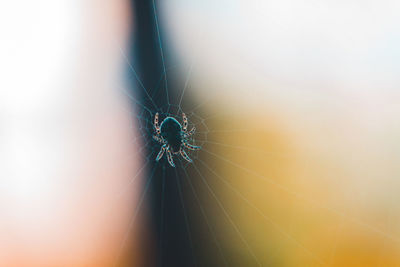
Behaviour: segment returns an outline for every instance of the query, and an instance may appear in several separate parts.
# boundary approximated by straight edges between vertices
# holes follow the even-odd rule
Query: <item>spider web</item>
[[[217,123],[210,123],[223,114],[206,114],[205,104],[211,102],[215,96],[211,96],[204,101],[192,102],[188,95],[191,89],[190,78],[196,66],[194,61],[189,67],[184,68],[185,76],[180,83],[173,83],[182,85],[170,87],[173,67],[167,68],[157,16],[156,6],[153,0],[154,16],[163,69],[155,89],[151,89],[144,85],[135,69],[129,60],[126,51],[121,50],[121,55],[128,66],[128,73],[137,83],[133,91],[122,87],[122,92],[131,100],[134,107],[132,115],[132,125],[138,129],[140,141],[143,145],[138,152],[143,155],[144,165],[132,179],[133,180],[147,169],[146,181],[137,207],[131,221],[132,226],[150,189],[150,185],[157,179],[162,180],[161,205],[161,223],[159,247],[165,246],[164,233],[169,230],[163,226],[163,219],[167,216],[163,201],[165,194],[165,178],[167,174],[175,176],[178,189],[178,194],[184,214],[185,227],[195,265],[204,266],[200,264],[198,237],[194,234],[201,219],[206,231],[210,232],[210,238],[206,243],[212,245],[219,266],[232,266],[237,261],[252,266],[259,266],[279,264],[279,254],[287,243],[296,247],[308,258],[310,263],[318,265],[327,265],[333,261],[336,249],[336,238],[329,259],[322,258],[310,249],[293,232],[294,226],[292,222],[285,226],[267,213],[268,208],[255,204],[251,194],[242,190],[222,172],[219,166],[225,166],[241,173],[243,179],[261,180],[270,188],[271,192],[277,191],[283,195],[292,197],[298,202],[311,206],[335,216],[339,221],[336,235],[340,232],[344,223],[350,220],[376,234],[393,241],[394,238],[383,231],[354,218],[349,218],[347,214],[320,203],[316,200],[295,191],[285,184],[277,182],[259,170],[237,161],[232,155],[245,151],[257,158],[267,159],[270,152],[247,145],[237,145],[227,142],[220,142],[221,138],[212,138],[220,135],[245,132],[250,130],[245,128],[216,128]],[[170,167],[165,156],[158,162],[154,162],[161,145],[152,138],[155,132],[154,123],[154,115],[158,112],[160,122],[168,116],[173,117],[182,123],[182,112],[188,116],[188,132],[192,127],[196,127],[196,133],[190,137],[189,143],[203,147],[197,151],[186,150],[193,163],[188,162],[178,155],[172,156],[177,168]],[[216,188],[223,188],[241,202],[247,214],[254,213],[260,224],[266,225],[282,242],[274,243],[265,252],[265,246],[256,245],[267,236],[259,233],[260,237],[248,231],[230,209],[228,200]],[[226,246],[227,242],[240,243],[243,251],[241,256],[246,259],[241,261]],[[210,216],[210,212],[217,212],[224,218],[223,223]],[[221,232],[231,234],[230,240],[223,240]],[[121,244],[121,250],[125,245],[130,229],[127,229],[127,233]],[[220,150],[229,151],[230,155],[222,155]],[[205,191],[209,197],[205,201],[203,196]],[[166,255],[159,255],[160,259]],[[294,212],[291,216],[297,216]]]
[[[121,241],[119,252],[114,262],[117,267],[121,259],[121,254],[129,239],[129,235],[141,209],[151,190],[151,184],[162,179],[162,190],[160,198],[161,202],[161,224],[159,245],[161,254],[163,251],[165,234],[168,230],[163,221],[168,215],[164,206],[164,199],[166,192],[166,176],[170,175],[176,178],[179,199],[182,206],[186,232],[190,243],[191,254],[195,254],[194,243],[191,226],[185,193],[186,189],[183,181],[187,179],[189,185],[207,223],[220,252],[222,251],[204,208],[200,203],[199,195],[190,180],[192,175],[189,170],[190,166],[198,165],[203,150],[184,150],[194,162],[189,162],[179,155],[172,155],[176,168],[170,167],[165,154],[157,163],[155,159],[162,146],[152,138],[156,132],[154,126],[154,117],[158,112],[160,124],[167,117],[172,117],[176,119],[182,124],[182,113],[186,114],[188,121],[188,131],[195,127],[195,133],[188,138],[188,143],[203,148],[209,144],[209,138],[210,130],[201,108],[208,100],[197,103],[191,103],[187,96],[190,89],[190,79],[194,64],[186,68],[186,76],[184,81],[178,77],[173,83],[178,85],[179,89],[172,90],[169,79],[174,73],[175,67],[167,68],[159,27],[155,2],[153,0],[154,15],[163,70],[154,88],[146,86],[129,58],[129,53],[120,47],[120,54],[127,67],[127,84],[120,88],[121,92],[131,101],[134,110],[130,112],[132,120],[132,127],[138,135],[133,142],[142,144],[138,152],[143,156],[144,164],[129,182],[128,186],[135,186],[139,176],[145,174],[145,183],[135,211],[131,218],[129,228]],[[159,255],[160,263],[165,255]],[[134,87],[130,89],[133,83]]]
[[[317,263],[323,262],[316,255],[301,244],[284,229],[264,213],[261,209],[257,207],[238,189],[217,171],[215,166],[219,164],[228,166],[251,176],[261,176],[255,172],[223,156],[212,151],[213,147],[220,146],[238,151],[246,150],[264,153],[252,148],[237,146],[220,142],[210,139],[210,135],[214,133],[228,134],[238,132],[247,131],[247,129],[215,129],[209,125],[210,121],[219,117],[220,113],[204,115],[204,106],[213,100],[213,95],[203,101],[195,103],[191,107],[184,103],[191,100],[185,98],[190,88],[190,77],[196,62],[188,68],[184,84],[177,97],[170,97],[174,91],[168,86],[168,76],[172,68],[166,69],[161,37],[158,27],[157,11],[153,10],[157,27],[163,70],[156,89],[152,95],[142,82],[138,74],[129,60],[126,52],[121,49],[121,55],[127,63],[130,74],[136,79],[137,85],[134,91],[142,93],[142,99],[137,98],[133,92],[122,87],[122,92],[131,100],[134,107],[134,112],[132,118],[134,127],[138,128],[142,145],[140,152],[143,156],[145,161],[144,165],[133,178],[134,179],[155,161],[156,155],[162,146],[151,137],[155,134],[154,123],[154,115],[158,112],[160,122],[168,116],[173,117],[181,122],[183,112],[188,116],[188,130],[196,126],[196,133],[190,137],[189,143],[203,147],[197,151],[186,151],[193,162],[189,163],[180,156],[172,156],[177,167],[171,168],[165,156],[147,171],[148,175],[137,207],[125,236],[121,243],[120,253],[127,242],[129,233],[142,206],[145,198],[149,193],[151,184],[156,179],[163,179],[163,186],[161,199],[163,203],[165,192],[165,179],[166,173],[175,172],[179,196],[184,213],[185,226],[190,245],[190,249],[194,260],[193,264],[201,266],[199,258],[197,254],[199,250],[196,246],[196,239],[193,235],[197,218],[191,218],[197,211],[211,236],[209,243],[213,244],[217,260],[221,266],[232,266],[238,258],[233,257],[229,251],[225,248],[218,232],[223,232],[217,221],[209,216],[209,210],[201,196],[203,190],[207,192],[211,198],[215,207],[221,212],[224,219],[223,229],[228,227],[246,252],[245,261],[252,266],[262,266],[265,262],[269,264],[274,261],[273,257],[268,257],[268,260],[260,260],[260,254],[265,254],[265,251],[257,252],[249,242],[248,234],[245,234],[227,207],[227,203],[222,200],[222,196],[217,195],[214,182],[209,179],[217,180],[244,203],[247,208],[258,213],[262,220],[273,226],[279,233],[299,247]],[[185,198],[186,194],[191,194],[192,200],[197,207],[194,212],[189,212]],[[164,248],[163,232],[168,231],[161,222],[161,233],[159,244]],[[278,253],[282,244],[275,244],[269,255]],[[167,215],[164,205],[162,205],[161,221]],[[160,99],[166,100],[167,104],[161,105],[157,104]],[[211,165],[206,158],[211,158],[215,165]],[[161,170],[162,176],[156,176],[157,170]],[[119,254],[114,263],[118,265]],[[161,262],[165,255],[160,255]],[[199,189],[201,183],[203,189]],[[289,194],[297,194],[290,191]],[[156,7],[153,0],[154,10]]]
[[[196,182],[190,180],[195,177],[201,179],[202,183],[208,188],[233,227],[255,258],[254,254],[218,197],[213,190],[205,177],[202,166],[209,166],[200,158],[208,146],[213,145],[209,137],[211,130],[207,122],[219,114],[209,114],[205,116],[202,107],[208,103],[212,97],[200,102],[191,103],[187,96],[190,90],[190,79],[195,63],[186,68],[186,76],[177,95],[173,98],[173,91],[169,88],[168,77],[174,68],[166,68],[160,32],[159,31],[156,7],[153,0],[154,13],[160,45],[160,55],[162,59],[163,71],[155,88],[151,90],[144,85],[125,51],[120,47],[120,53],[128,68],[128,79],[134,77],[135,90],[128,90],[129,84],[120,90],[132,101],[133,106],[132,119],[132,126],[137,128],[139,135],[135,141],[143,144],[139,152],[144,156],[144,166],[137,173],[142,173],[145,169],[150,167],[142,194],[135,212],[131,219],[130,228],[132,227],[146,196],[150,190],[150,185],[154,179],[163,179],[161,201],[163,202],[165,191],[165,178],[167,172],[175,174],[180,199],[184,214],[185,226],[190,244],[190,248],[195,260],[195,246],[192,234],[190,214],[187,210],[184,190],[191,192],[194,199],[212,237],[215,245],[223,264],[227,267],[227,261],[213,225],[201,200],[200,192],[196,188]],[[179,155],[172,155],[176,166],[172,169],[165,156],[158,162],[154,161],[162,146],[152,138],[155,134],[154,117],[158,112],[160,124],[166,117],[173,117],[182,123],[182,113],[185,113],[188,119],[188,132],[195,126],[196,130],[192,136],[188,138],[189,143],[203,148],[195,151],[184,149],[193,162],[189,163]],[[163,232],[168,231],[161,222],[161,233],[159,243],[164,247]],[[127,229],[126,234],[121,243],[120,253],[127,242],[130,229]],[[163,203],[162,202],[161,221],[166,216]],[[121,255],[117,255],[115,262],[117,265]],[[157,170],[161,170],[161,175],[156,176]],[[136,181],[137,175],[131,179]],[[142,99],[136,96],[142,94]],[[166,104],[159,104],[159,102],[166,102]],[[156,164],[151,168],[152,162]],[[159,255],[161,260],[164,255]]]
[[[188,140],[190,144],[203,147],[197,151],[185,150],[193,162],[189,163],[179,155],[172,155],[176,166],[172,169],[165,156],[148,170],[149,174],[137,208],[132,218],[131,228],[146,196],[150,190],[150,184],[156,179],[163,179],[163,185],[161,201],[163,201],[165,190],[165,184],[164,180],[167,172],[174,172],[178,186],[179,196],[184,213],[185,227],[190,244],[190,248],[194,261],[194,265],[198,264],[196,254],[195,242],[193,236],[193,220],[189,217],[194,214],[187,211],[188,201],[184,199],[186,194],[183,189],[191,194],[192,200],[197,206],[196,212],[199,211],[212,238],[210,242],[214,244],[220,263],[225,266],[229,266],[233,262],[227,259],[226,254],[217,233],[215,222],[209,217],[207,209],[201,199],[202,192],[198,189],[200,181],[215,202],[216,207],[221,211],[226,220],[227,226],[231,228],[239,239],[251,259],[249,261],[261,266],[261,262],[243,234],[241,230],[214,189],[213,183],[208,180],[207,176],[214,176],[245,201],[249,201],[223,177],[216,173],[215,167],[211,167],[205,158],[207,156],[212,156],[214,161],[224,162],[228,160],[212,152],[209,148],[217,145],[241,149],[241,147],[237,147],[211,140],[209,136],[214,133],[226,133],[240,131],[244,129],[210,130],[209,122],[222,114],[216,113],[204,115],[203,106],[213,101],[213,95],[201,102],[193,103],[191,107],[184,103],[191,100],[185,98],[190,90],[190,77],[194,67],[194,63],[186,69],[186,75],[184,83],[177,97],[171,97],[173,92],[168,85],[168,75],[173,68],[166,69],[163,51],[161,43],[160,32],[158,32],[163,68],[163,72],[153,93],[149,94],[149,89],[145,87],[133,66],[130,62],[125,51],[121,50],[121,55],[128,66],[130,73],[138,83],[136,89],[142,93],[144,100],[138,99],[135,94],[123,87],[122,92],[131,100],[134,107],[134,112],[132,118],[134,127],[137,127],[140,134],[139,138],[143,145],[139,151],[144,157],[144,167],[149,167],[151,162],[155,162],[156,156],[162,146],[151,137],[155,134],[154,117],[158,111],[160,124],[165,117],[173,117],[182,123],[182,113],[185,113],[188,119],[188,131],[196,126],[196,132]],[[121,250],[126,245],[129,228],[125,237],[121,244]],[[156,177],[157,169],[162,171],[161,177]],[[161,219],[166,216],[163,206]],[[161,105],[157,103],[166,100],[167,104]],[[162,233],[159,242],[163,246]],[[161,233],[169,230],[162,229]],[[160,226],[164,228],[162,221]],[[157,17],[155,10],[155,21]],[[138,171],[143,172],[143,168]],[[161,260],[164,255],[160,255]]]

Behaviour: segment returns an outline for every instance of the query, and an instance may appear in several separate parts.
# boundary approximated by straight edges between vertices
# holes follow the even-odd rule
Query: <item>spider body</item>
[[[178,153],[181,147],[182,143],[182,127],[180,123],[174,118],[170,117],[166,117],[168,118],[164,119],[160,126],[161,135],[165,141],[169,144],[171,152],[175,154]]]
[[[184,149],[185,148],[192,150],[198,150],[202,147],[192,145],[188,143],[188,138],[193,135],[195,131],[195,126],[189,132],[187,131],[188,121],[186,116],[183,112],[182,116],[183,118],[183,122],[181,125],[174,117],[168,117],[164,119],[160,126],[158,119],[159,114],[157,112],[154,119],[154,126],[156,133],[153,138],[162,145],[161,149],[156,158],[156,161],[159,161],[166,152],[169,164],[173,167],[175,166],[173,159],[172,154],[180,154],[183,158],[189,162],[193,162],[192,161],[187,154]]]

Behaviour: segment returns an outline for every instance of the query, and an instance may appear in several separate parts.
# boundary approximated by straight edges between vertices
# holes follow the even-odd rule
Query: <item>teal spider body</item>
[[[169,144],[171,152],[175,154],[178,153],[181,148],[181,146],[183,142],[183,133],[181,124],[174,118],[170,117],[166,117],[168,118],[164,119],[160,126],[161,135],[164,140]]]

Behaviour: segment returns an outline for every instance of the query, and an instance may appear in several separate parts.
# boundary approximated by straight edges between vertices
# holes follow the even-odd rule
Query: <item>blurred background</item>
[[[202,1],[163,0],[79,0],[40,1],[2,2],[0,8],[0,200],[0,266],[331,266],[400,266],[400,143],[400,33],[399,2],[392,0],[348,1],[240,0]],[[154,160],[161,146],[151,138],[154,134],[153,119],[157,111],[161,120],[170,115],[181,121],[182,111],[189,116],[189,128],[196,127],[196,133],[191,142],[203,146],[200,151],[190,153],[192,164],[174,155],[176,168],[170,167],[166,159]]]

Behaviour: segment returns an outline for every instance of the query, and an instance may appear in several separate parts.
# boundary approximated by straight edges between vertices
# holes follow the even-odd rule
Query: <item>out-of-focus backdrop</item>
[[[118,48],[126,45],[131,26],[129,22],[130,6],[127,1],[63,1],[41,0],[37,1],[3,1],[0,6],[0,188],[0,266],[14,267],[35,266],[112,266],[120,253],[121,243],[125,236],[140,187],[140,181],[133,186],[128,185],[141,166],[141,157],[136,153],[139,145],[133,142],[136,135],[130,113],[131,105],[117,89],[120,83],[123,66]],[[132,231],[136,239],[126,246],[132,248],[132,264],[140,267],[141,248],[145,246],[139,237],[147,232],[136,224]]]
[[[399,2],[392,0],[347,1],[283,0],[180,0],[56,1],[33,1],[0,3],[0,266],[337,266],[400,266],[400,31]],[[191,127],[196,126],[197,132],[191,141],[202,146],[201,151],[189,153],[194,163],[188,163],[174,155],[177,168],[171,168],[165,158],[156,163],[154,159],[161,146],[152,140],[154,115],[157,111],[163,119],[169,115],[181,120],[181,112],[187,113]]]
[[[193,99],[201,103],[205,101],[204,109],[212,110],[213,117],[209,121],[211,139],[201,157],[209,166],[205,171],[218,196],[242,234],[243,240],[229,222],[220,222],[224,216],[214,200],[207,204],[218,228],[218,235],[230,266],[257,266],[257,260],[264,266],[397,266],[400,262],[399,234],[400,136],[400,20],[396,13],[400,6],[397,1],[277,1],[271,0],[233,1],[176,1],[161,2],[168,36],[180,59],[188,64],[194,63],[191,80]]]

